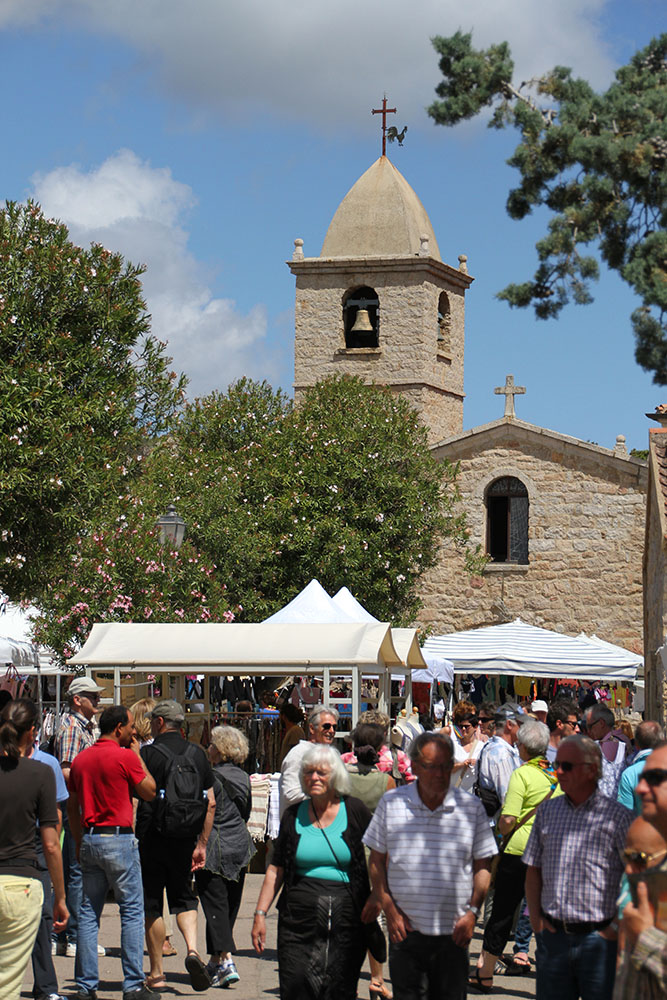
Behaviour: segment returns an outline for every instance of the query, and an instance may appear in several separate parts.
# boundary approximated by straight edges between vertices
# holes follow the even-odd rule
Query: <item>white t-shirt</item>
[[[418,792],[417,782],[387,792],[380,801],[363,838],[364,843],[370,848],[387,855],[387,878],[389,890],[396,904],[408,917],[414,929],[426,935],[450,935],[456,922],[466,911],[471,899],[473,880],[473,860],[490,857],[498,852],[484,808],[478,798],[458,789],[450,787],[442,804],[432,812],[422,801]]]
[[[451,786],[467,791],[471,792],[476,780],[477,774],[477,765],[474,764],[452,774]],[[481,740],[476,740],[473,746],[465,748],[458,742],[454,744],[454,762],[457,763],[470,759],[477,761],[484,744]]]

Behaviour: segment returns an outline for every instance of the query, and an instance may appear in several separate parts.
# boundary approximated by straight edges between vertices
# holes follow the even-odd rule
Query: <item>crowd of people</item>
[[[254,912],[251,941],[260,956],[267,945],[266,915],[277,897],[280,1000],[356,1000],[361,967],[368,956],[371,1000],[437,999],[463,1000],[469,992],[492,994],[496,975],[530,973],[534,939],[537,1000],[638,1000],[667,996],[667,744],[661,725],[649,720],[622,728],[606,705],[596,704],[581,713],[577,704],[561,698],[551,704],[456,703],[449,725],[419,733],[405,752],[392,745],[389,717],[375,710],[362,713],[343,755],[335,747],[339,713],[332,707],[316,705],[304,723],[295,706],[280,706],[286,723],[280,778],[280,831],[268,851],[265,875]],[[244,768],[249,742],[234,726],[214,727],[208,752],[183,737],[184,711],[175,700],[99,707],[100,688],[88,678],[76,678],[68,688],[68,707],[49,753],[39,747],[36,705],[24,697],[7,703],[0,718],[0,998],[16,999],[32,956],[34,1000],[61,1000],[52,955],[59,952],[74,956],[75,1000],[97,1000],[100,918],[111,891],[120,911],[123,1000],[157,1000],[167,987],[163,958],[174,953],[172,917],[184,941],[184,963],[194,991],[237,984],[234,927],[255,846],[248,832],[252,786]],[[468,948],[477,924],[483,925],[482,951],[471,969]],[[206,959],[198,952],[197,921],[200,902],[206,922]],[[388,957],[391,987],[383,974]],[[150,969],[144,972],[144,942]]]

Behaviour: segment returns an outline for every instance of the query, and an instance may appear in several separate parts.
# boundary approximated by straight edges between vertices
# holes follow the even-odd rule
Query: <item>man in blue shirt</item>
[[[647,758],[658,744],[665,740],[665,733],[658,723],[653,721],[647,721],[639,724],[635,732],[634,741],[639,751],[631,764],[623,771],[620,780],[617,798],[620,803],[632,810],[635,816],[640,816],[642,812],[642,803],[635,790],[640,779]]]

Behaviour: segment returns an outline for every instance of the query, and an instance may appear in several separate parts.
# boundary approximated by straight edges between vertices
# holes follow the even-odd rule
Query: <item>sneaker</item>
[[[228,988],[237,983],[241,979],[234,963],[232,959],[224,961],[218,968],[217,973],[217,985],[224,989]]]
[[[144,984],[142,987],[136,990],[128,991],[123,991],[123,1000],[161,1000],[161,994]]]
[[[198,992],[202,992],[206,990],[210,987],[211,983],[207,967],[199,956],[194,952],[190,952],[185,959],[185,967],[189,975],[192,988]]]
[[[218,970],[220,966],[215,962],[209,960],[206,966],[205,971],[209,978],[211,987],[219,986],[217,979]]]
[[[42,995],[37,998],[37,1000],[66,1000],[65,996],[55,993],[47,995]]]
[[[76,943],[69,941],[64,949],[59,949],[57,954],[65,955],[68,957],[75,957],[77,949]],[[106,950],[103,946],[98,944],[97,947],[97,954],[100,958],[106,955]]]
[[[70,996],[70,1000],[98,1000],[98,996],[96,991],[80,991]]]

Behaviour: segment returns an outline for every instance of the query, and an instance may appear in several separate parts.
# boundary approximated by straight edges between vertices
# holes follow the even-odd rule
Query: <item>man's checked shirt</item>
[[[598,789],[581,805],[575,807],[566,794],[539,805],[523,859],[524,863],[541,869],[542,885],[541,906],[544,913],[566,923],[599,922],[614,917],[623,865],[620,854],[625,844],[627,831],[634,818],[633,814],[621,804],[602,795]]]
[[[96,741],[93,723],[88,721],[82,714],[75,712],[69,712],[64,715],[55,739],[55,755],[62,766],[69,766],[81,751],[93,745]]]

